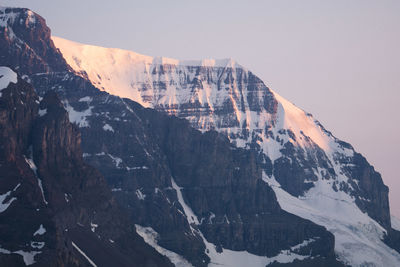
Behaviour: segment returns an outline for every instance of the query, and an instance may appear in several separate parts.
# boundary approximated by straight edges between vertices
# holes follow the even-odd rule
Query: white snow
[[[44,110],[40,109],[39,109],[38,113],[40,117],[41,117],[47,114],[47,109],[42,109]]]
[[[210,253],[207,255],[212,259],[208,266],[211,267],[226,266],[233,267],[246,266],[263,267],[269,264],[274,262],[285,263],[290,263],[297,259],[298,260],[302,260],[309,257],[307,256],[299,255],[294,252],[290,250],[283,250],[277,255],[273,257],[269,258],[265,256],[258,256],[250,253],[246,251],[235,251],[224,249],[222,253],[217,253],[214,246],[209,243],[206,246]]]
[[[105,124],[103,127],[104,132],[105,131],[109,131],[114,132],[114,130],[109,124]]]
[[[0,247],[0,253],[5,254],[10,254],[12,253],[8,250],[4,249]]]
[[[316,126],[315,122],[311,118],[307,116],[305,112],[279,95],[275,91],[273,93],[279,104],[278,110],[277,129],[289,129],[293,131],[297,137],[300,137],[302,132],[307,136],[311,138],[318,146],[326,151],[330,150],[330,146],[331,138],[324,133],[320,128]],[[305,146],[305,145],[302,141],[302,145]]]
[[[91,231],[94,232],[95,232],[95,231],[98,226],[99,225],[91,222],[90,224],[91,228]]]
[[[3,194],[0,194],[0,213],[4,212],[11,204],[11,203],[17,199],[16,197],[13,197],[6,202],[4,204],[5,199],[9,196],[10,196],[11,193],[16,191],[20,185],[20,182],[14,189]]]
[[[279,185],[273,178],[268,178],[264,173],[264,180],[274,189],[279,203],[282,209],[326,227],[335,237],[335,251],[341,261],[352,266],[400,266],[400,255],[396,252],[388,247],[381,240],[386,230],[366,214],[361,212],[356,205],[353,198],[341,191],[337,192],[333,190],[329,180],[318,180],[313,188],[308,191],[305,196],[297,198],[292,196],[282,189]]]
[[[0,6],[0,27],[4,27],[8,26],[8,24],[14,23],[15,18],[17,14],[13,12],[7,13],[6,15],[5,11],[6,7]]]
[[[97,265],[82,251],[73,241],[72,243],[73,247],[83,256],[84,256],[84,257],[93,267],[97,267]]]
[[[307,246],[311,243],[315,241],[315,239],[313,238],[309,238],[311,239],[305,240],[301,243],[292,247],[291,248],[292,251],[296,251],[302,248],[302,247],[306,247]]]
[[[197,217],[189,206],[187,206],[183,198],[181,190],[182,188],[177,185],[173,178],[171,178],[172,187],[176,190],[177,194],[178,200],[182,207],[189,223],[190,224],[194,223],[194,224],[198,225],[199,223]]]
[[[184,215],[185,215],[193,233],[195,232],[201,236],[206,247],[206,253],[211,259],[209,267],[226,266],[232,267],[241,266],[257,266],[262,267],[275,261],[282,263],[288,263],[293,262],[295,259],[302,260],[308,257],[307,256],[299,255],[294,252],[299,249],[299,248],[308,244],[314,240],[307,240],[295,246],[288,250],[283,250],[276,256],[269,258],[265,256],[260,256],[252,254],[246,251],[235,251],[224,248],[221,253],[217,252],[215,245],[207,241],[200,230],[195,230],[191,224],[199,224],[198,218],[184,200],[181,191],[182,188],[176,184],[173,178],[171,178],[172,187],[176,190],[179,203],[180,203],[184,210]]]
[[[391,215],[391,225],[394,230],[400,231],[400,220],[396,217],[393,215]]]
[[[32,151],[30,157],[30,158],[25,157],[25,160],[26,162],[30,167],[38,181],[38,185],[41,191],[42,198],[45,204],[47,205],[48,203],[45,197],[44,193],[43,184],[42,186],[42,181],[37,174],[37,167],[34,162],[33,160],[33,156]],[[31,148],[30,149],[31,151]]]
[[[6,8],[2,7],[0,9],[0,27],[4,27],[5,29],[7,26],[7,31],[5,31],[5,32],[11,40],[13,40],[17,39],[15,34],[10,26],[11,25],[15,23],[16,19],[19,14],[14,12],[5,13],[5,9]],[[20,45],[20,42],[16,42],[16,45]]]
[[[4,194],[0,194],[0,213],[4,212],[11,204],[12,202],[16,200],[15,196],[10,199],[5,203],[4,202],[5,199],[10,195],[12,191],[9,191]]]
[[[38,185],[41,191],[42,196],[43,200],[46,205],[48,204],[47,200],[45,199],[43,185],[42,186],[42,181],[39,177],[38,180]]]
[[[107,154],[112,160],[117,168],[120,168],[120,165],[123,161],[121,158],[111,155],[112,154]]]
[[[6,88],[7,88],[10,83],[12,83],[16,84],[17,82],[17,74],[9,68],[7,67],[0,66],[0,98],[2,95],[1,91]]]
[[[216,217],[214,213],[210,212],[211,213],[208,219],[208,224],[213,224],[213,219]]]
[[[69,101],[63,101],[64,107],[67,111],[69,115],[69,119],[71,123],[75,123],[76,124],[80,127],[89,127],[89,122],[87,121],[87,117],[92,115],[92,112],[93,106],[89,106],[89,108],[85,110],[81,111],[77,111],[67,102]]]
[[[12,252],[6,249],[4,249],[0,247],[0,253],[5,254],[12,254],[12,253],[20,255],[23,257],[23,260],[26,266],[34,264],[35,263],[34,256],[41,253],[40,251],[36,251],[26,252],[21,250],[15,251]]]
[[[90,102],[94,99],[93,98],[89,96],[86,96],[81,98],[80,97],[79,102]]]
[[[181,256],[177,254],[158,245],[157,241],[158,237],[158,233],[155,231],[150,227],[143,227],[139,225],[135,224],[136,230],[137,233],[143,238],[146,243],[153,247],[156,251],[165,256],[177,267],[188,267],[192,266],[190,263]]]
[[[146,195],[139,190],[141,189],[137,189],[135,192],[136,195],[139,200],[144,200],[146,197]]]
[[[139,166],[137,167],[126,167],[126,168],[128,171],[133,170],[149,169],[148,168],[147,166]]]
[[[25,157],[25,160],[26,162],[34,173],[36,176],[37,174],[37,167],[34,162],[33,159]]]
[[[250,75],[249,71],[231,59],[217,60],[183,61],[172,59],[151,57],[120,49],[106,48],[76,43],[54,36],[53,40],[73,69],[79,72],[84,70],[95,86],[112,94],[132,99],[146,107],[161,109],[172,115],[179,115],[179,105],[184,104],[198,102],[202,105],[204,112],[200,117],[189,112],[182,112],[194,127],[203,131],[214,129],[227,134],[236,145],[245,148],[250,141],[253,132],[260,138],[259,144],[264,152],[273,161],[281,156],[280,150],[283,145],[274,138],[266,138],[266,127],[276,125],[271,130],[275,137],[279,135],[278,131],[282,129],[291,129],[297,138],[296,142],[292,140],[286,135],[279,136],[286,142],[291,142],[303,147],[309,147],[311,143],[302,137],[308,137],[321,148],[327,151],[337,148],[335,141],[329,134],[325,133],[314,119],[303,111],[271,90],[270,91],[278,102],[278,110],[276,114],[271,114],[265,110],[257,111],[250,111],[247,95],[248,91],[247,85],[244,81],[248,79]],[[230,118],[239,122],[240,127],[227,127],[223,125],[226,118],[213,112],[223,107],[227,100],[232,102],[234,111]],[[263,106],[263,99],[268,90],[262,84],[255,96],[260,105]],[[201,82],[201,87],[194,89],[187,82],[196,79]],[[202,66],[207,68],[207,74],[199,74],[192,68]],[[250,131],[249,137],[243,136],[242,125]],[[229,78],[233,80],[232,84],[225,85],[222,81]],[[163,63],[164,73],[152,73],[158,71]],[[231,73],[222,72],[227,68],[233,69]]]
[[[27,252],[20,250],[17,251],[14,251],[13,253],[21,255],[23,258],[25,265],[31,265],[35,263],[34,256],[41,253],[40,251],[33,251]]]
[[[114,192],[122,191],[122,188],[112,188],[111,191]]]
[[[231,59],[223,59],[219,60],[211,59],[184,61],[162,57],[161,58],[146,56],[130,51],[112,48],[106,48],[78,43],[52,36],[55,46],[60,49],[64,57],[73,69],[77,71],[85,71],[92,83],[100,89],[119,96],[134,99],[144,106],[149,107],[149,103],[141,97],[154,97],[153,92],[142,91],[141,89],[145,84],[152,88],[151,74],[151,70],[162,64],[170,65],[173,68],[184,69],[190,66],[203,66],[211,68],[230,68],[239,66]],[[160,82],[170,81],[172,77],[161,77]],[[172,89],[171,94],[175,90]]]
[[[40,224],[39,229],[36,231],[35,232],[33,235],[34,236],[38,235],[42,235],[46,233],[46,230],[43,226],[43,224]]]
[[[46,242],[43,242],[31,241],[31,247],[33,248],[42,249],[44,247],[45,243]]]

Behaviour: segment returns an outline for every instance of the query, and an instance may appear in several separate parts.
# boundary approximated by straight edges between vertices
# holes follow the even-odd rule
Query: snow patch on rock
[[[87,121],[87,117],[92,115],[92,112],[93,106],[89,106],[89,108],[85,110],[81,111],[77,111],[67,102],[69,101],[63,101],[64,107],[67,111],[69,115],[69,118],[70,122],[76,124],[80,127],[89,127],[89,122]]]
[[[304,196],[297,198],[283,190],[273,177],[271,178],[264,174],[263,178],[274,190],[280,205],[283,209],[291,213],[314,222],[327,228],[335,237],[335,252],[343,263],[353,266],[391,266],[395,267],[400,265],[400,255],[382,242],[386,230],[357,207],[354,199],[347,194],[341,191],[337,192],[333,190],[329,180],[320,179],[315,183],[315,187],[311,188]]]
[[[41,117],[47,114],[47,109],[42,109],[44,110],[40,109],[39,109],[38,113],[40,117]]]
[[[4,212],[11,204],[14,201],[18,199],[15,197],[13,197],[6,202],[4,202],[6,198],[12,194],[12,192],[15,192],[21,184],[19,183],[14,189],[3,194],[0,194],[0,213]]]
[[[135,224],[136,230],[136,231],[144,240],[147,244],[153,247],[156,251],[165,256],[177,267],[189,267],[193,266],[186,260],[181,256],[176,253],[166,249],[158,245],[157,241],[159,234],[150,227],[145,227]]]
[[[16,84],[17,82],[17,75],[14,71],[7,67],[1,66],[0,69],[0,98],[2,95],[1,91],[6,88],[7,88],[10,83],[12,83]]]
[[[145,200],[146,196],[144,193],[142,193],[140,189],[137,189],[135,192],[136,195],[139,200]]]
[[[0,247],[0,253],[5,254],[12,254],[12,253],[20,255],[23,257],[23,260],[26,266],[34,264],[35,263],[34,256],[41,253],[41,251],[33,251],[27,252],[22,250],[14,251],[13,252],[6,249],[4,249]]]
[[[91,222],[90,225],[92,233],[93,232],[95,232],[95,231],[98,226],[99,225]]]
[[[391,215],[391,225],[394,230],[400,231],[400,219],[399,219],[393,215]]]
[[[114,130],[109,124],[105,124],[103,127],[104,132],[105,131],[109,131],[114,132]]]
[[[83,97],[79,99],[79,102],[90,102],[94,99],[92,97],[88,96],[84,97]]]
[[[12,202],[16,200],[18,198],[13,197],[6,202],[4,202],[7,197],[13,192],[11,191],[9,191],[3,194],[0,194],[0,213],[4,212],[10,206]]]
[[[43,224],[40,224],[39,228],[38,230],[34,232],[33,236],[40,235],[42,235],[46,233],[46,229],[44,228]]]
[[[32,248],[41,249],[44,247],[45,243],[46,242],[31,241],[30,245],[31,245]]]

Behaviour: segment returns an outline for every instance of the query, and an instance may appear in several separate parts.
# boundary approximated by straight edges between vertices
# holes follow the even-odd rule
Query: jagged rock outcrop
[[[8,66],[25,74],[40,73],[45,73],[65,70],[68,66],[63,58],[50,40],[50,29],[47,27],[44,19],[28,9],[22,8],[4,8],[0,7],[0,58],[0,64]],[[24,61],[26,64],[19,64]]]
[[[385,239],[384,240],[386,244],[395,250],[400,253],[400,231],[394,229],[390,229],[392,230],[388,231],[387,235],[385,235]]]

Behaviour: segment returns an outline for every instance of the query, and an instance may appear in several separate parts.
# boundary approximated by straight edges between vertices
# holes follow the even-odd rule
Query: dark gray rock
[[[10,193],[4,203],[11,202],[10,206],[0,214],[0,246],[11,253],[0,253],[0,266],[25,266],[21,256],[15,251],[36,252],[35,260],[38,266],[87,266],[87,261],[72,245],[72,241],[83,249],[98,266],[108,266],[115,261],[120,266],[144,266],[171,266],[169,260],[160,255],[137,235],[135,228],[118,206],[101,174],[92,167],[83,162],[80,146],[81,139],[78,128],[69,122],[68,115],[55,93],[49,92],[39,104],[38,98],[31,85],[19,78],[17,84],[11,84],[3,91],[0,100],[0,135],[5,138],[0,139],[0,191]],[[47,230],[42,236],[34,234],[41,224]],[[38,108],[48,111],[43,115],[38,115]],[[97,224],[95,231],[91,230],[91,223]],[[108,254],[97,254],[102,251]],[[43,191],[39,188],[41,182]],[[114,241],[111,245],[110,239]],[[83,240],[82,235],[86,236]]]

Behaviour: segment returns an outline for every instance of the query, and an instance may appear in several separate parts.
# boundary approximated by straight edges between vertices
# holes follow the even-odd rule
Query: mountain
[[[125,50],[105,48],[81,44],[59,38],[53,37],[55,44],[60,50],[71,67],[83,77],[87,78],[98,88],[113,94],[129,98],[145,106],[188,120],[193,127],[202,131],[215,130],[226,135],[233,144],[258,151],[263,165],[263,180],[272,186],[283,209],[324,226],[336,236],[335,251],[344,263],[354,265],[371,262],[380,265],[387,265],[386,258],[398,262],[399,256],[380,241],[391,227],[388,197],[388,189],[384,184],[380,176],[361,154],[357,153],[351,145],[336,138],[308,113],[295,106],[264,85],[262,81],[251,72],[230,59],[222,60],[182,61],[165,58],[153,58]]]
[[[69,121],[68,114],[54,92],[48,92],[40,102],[33,88],[8,67],[0,67],[1,96],[0,101],[0,131],[1,137],[0,169],[1,191],[7,193],[1,195],[0,225],[1,241],[0,254],[0,266],[9,266],[34,265],[39,266],[87,266],[84,251],[92,252],[90,259],[104,263],[98,266],[106,266],[114,262],[119,266],[130,266],[130,262],[135,261],[144,266],[168,266],[169,262],[143,241],[129,221],[122,219],[127,216],[120,211],[104,179],[97,170],[83,162],[80,146],[81,139],[78,128]],[[92,251],[102,252],[96,255]]]
[[[131,265],[144,266],[140,261],[164,264],[167,257],[175,266],[244,266],[281,266],[331,266],[354,265],[396,266],[400,261],[399,248],[399,232],[391,228],[387,189],[380,176],[367,161],[348,144],[337,139],[308,114],[293,105],[268,88],[254,74],[230,60],[191,62],[151,58],[127,51],[82,45],[50,36],[50,30],[40,16],[26,9],[0,8],[0,63],[13,69],[43,97],[40,109],[29,112],[34,119],[32,126],[38,134],[32,140],[18,133],[11,144],[21,147],[32,146],[32,158],[26,148],[19,151],[19,157],[25,156],[29,163],[33,160],[43,182],[27,188],[25,195],[34,194],[47,206],[52,206],[47,220],[61,229],[59,222],[69,221],[68,229],[87,229],[62,239],[54,232],[48,235],[65,246],[72,255],[56,263],[66,265],[80,256],[81,265],[89,263],[79,254],[80,250],[99,267],[120,253],[137,258],[129,261]],[[14,185],[6,179],[1,179],[2,206],[10,204],[4,212],[17,211],[4,217],[9,238],[0,240],[0,260],[7,261],[11,252],[23,245],[16,242],[14,222],[24,210],[13,206]],[[81,201],[74,202],[71,215],[64,207],[70,189]],[[96,233],[101,230],[101,240],[86,242],[83,232],[92,235]],[[24,118],[7,115],[12,121],[30,130]],[[6,136],[18,129],[8,120],[4,124]],[[117,247],[113,251],[104,244],[111,235]],[[72,128],[70,135],[55,134]],[[46,259],[44,252],[33,257]],[[50,116],[48,124],[39,122]],[[13,110],[12,106],[6,106],[5,112]],[[46,145],[48,137],[53,145]],[[36,207],[27,207],[33,213]],[[5,171],[13,168],[5,165]],[[111,234],[125,238],[121,240]],[[10,152],[3,150],[6,157]]]

